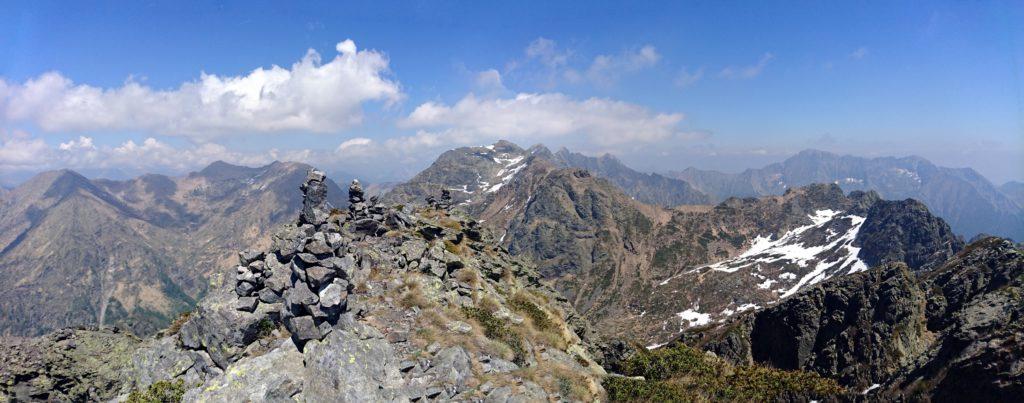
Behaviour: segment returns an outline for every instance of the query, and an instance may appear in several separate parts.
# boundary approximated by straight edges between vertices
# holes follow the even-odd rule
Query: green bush
[[[131,391],[126,401],[128,403],[180,403],[186,388],[183,380],[179,379],[175,381],[164,380],[153,383],[143,391],[135,390]]]
[[[525,297],[517,294],[509,301],[509,305],[514,309],[528,316],[537,330],[545,331],[553,328],[554,324],[546,312]]]
[[[626,360],[620,367],[624,374],[630,376],[640,376],[645,379],[607,377],[603,384],[611,401],[650,401],[669,402],[703,400],[754,401],[789,400],[795,397],[819,398],[841,394],[846,391],[834,381],[806,371],[787,371],[761,366],[734,366],[714,358],[708,357],[698,350],[679,344],[671,347],[650,351],[643,351]]]
[[[476,321],[483,327],[485,336],[493,340],[497,340],[506,344],[513,352],[514,357],[513,361],[520,366],[526,364],[526,352],[520,335],[509,327],[507,322],[496,317],[489,311],[476,307],[464,307],[463,311],[466,316]]]

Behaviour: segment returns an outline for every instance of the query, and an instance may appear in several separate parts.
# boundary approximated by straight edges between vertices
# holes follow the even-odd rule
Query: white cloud
[[[772,53],[765,53],[755,65],[747,66],[730,66],[725,68],[718,73],[719,77],[729,79],[749,79],[754,78],[760,75],[762,71],[775,57]]]
[[[693,85],[702,79],[704,74],[704,68],[700,68],[693,72],[691,72],[687,69],[683,67],[677,75],[674,81],[674,85],[679,88],[685,88],[689,87]]]
[[[356,137],[343,142],[336,148],[336,152],[343,154],[346,153],[351,152],[370,145],[374,142],[372,139],[361,137]]]
[[[489,69],[484,71],[477,73],[475,80],[475,86],[481,90],[487,92],[496,92],[498,93],[506,91],[506,89],[502,81],[501,73],[494,69]]]
[[[243,76],[221,76],[202,73],[199,80],[184,83],[174,90],[153,89],[129,78],[121,87],[103,88],[75,83],[58,72],[49,72],[22,83],[10,83],[0,79],[0,115],[11,121],[28,121],[47,131],[123,130],[205,138],[223,134],[238,133],[294,131],[333,132],[358,125],[363,118],[362,105],[371,101],[397,102],[403,98],[399,85],[387,77],[389,60],[381,53],[371,50],[358,51],[353,41],[347,40],[337,44],[338,55],[324,64],[319,54],[312,50],[289,68],[278,67],[258,68]]]
[[[20,131],[8,132],[0,132],[0,170],[7,169],[27,169],[45,165],[50,150],[43,140],[31,138],[28,134]]]
[[[91,137],[83,136],[61,143],[53,147],[40,138],[34,138],[23,132],[0,133],[0,173],[23,172],[37,172],[42,170],[64,168],[88,170],[116,169],[120,171],[140,173],[155,172],[182,172],[200,167],[217,160],[250,165],[266,164],[276,159],[272,152],[248,154],[230,151],[224,146],[213,143],[187,144],[176,147],[151,137],[137,143],[132,139],[115,146],[97,145]]]
[[[862,46],[858,48],[849,54],[849,58],[856,60],[860,60],[864,58],[869,55],[870,51],[867,47]]]
[[[635,51],[630,51],[617,55],[600,55],[595,58],[587,70],[585,75],[587,79],[598,84],[607,85],[615,82],[624,74],[634,72],[654,66],[661,58],[654,47],[649,44]]]
[[[497,138],[534,141],[567,136],[585,137],[598,143],[607,145],[634,142],[649,142],[667,139],[678,133],[677,126],[684,116],[680,113],[666,114],[654,113],[641,106],[602,98],[591,98],[579,101],[558,93],[535,94],[523,93],[511,98],[481,99],[469,94],[452,106],[433,102],[424,103],[415,109],[399,126],[407,128],[420,128],[441,129],[449,139],[455,137],[464,141],[487,140]]]
[[[566,65],[571,54],[568,50],[559,49],[555,41],[546,38],[540,37],[529,44],[525,50],[526,58],[537,60],[544,65],[551,68],[557,68]]]
[[[575,83],[592,83],[605,86],[613,84],[626,74],[633,73],[654,66],[662,59],[654,46],[648,44],[641,47],[616,54],[602,54],[595,56],[589,64],[579,63],[583,58],[575,57],[575,51],[560,47],[555,41],[541,37],[530,43],[524,50],[525,60],[510,62],[508,71],[518,71],[527,76],[532,76],[548,88],[562,82]]]

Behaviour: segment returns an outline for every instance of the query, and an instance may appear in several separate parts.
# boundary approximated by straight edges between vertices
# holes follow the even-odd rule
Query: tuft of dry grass
[[[170,324],[166,330],[165,334],[177,334],[180,330],[183,325],[190,319],[193,313],[192,311],[187,311],[182,313]]]
[[[414,307],[422,309],[429,308],[436,306],[434,302],[430,300],[424,295],[420,282],[413,277],[410,276],[405,278],[403,285],[403,291],[399,299],[400,306],[408,309]]]

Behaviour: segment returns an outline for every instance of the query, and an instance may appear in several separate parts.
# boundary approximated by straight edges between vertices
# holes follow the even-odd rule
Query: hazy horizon
[[[996,184],[1024,180],[1024,86],[1020,75],[1024,48],[1024,6],[1017,2],[816,4],[762,3],[649,3],[627,6],[604,2],[516,5],[443,2],[326,4],[308,3],[294,8],[256,7],[243,3],[77,5],[55,2],[0,6],[0,185],[11,186],[38,172],[61,168],[125,177],[148,173],[180,174],[197,170],[216,160],[257,167],[275,160],[297,161],[384,181],[407,179],[445,150],[509,139],[525,147],[537,143],[593,155],[612,153],[632,168],[647,172],[665,172],[690,167],[734,173],[780,161],[808,147],[867,158],[918,155],[942,167],[971,167]]]
[[[63,169],[69,169],[91,179],[125,180],[148,174],[158,174],[170,176],[183,176],[200,171],[216,162],[225,162],[233,165],[254,168],[260,168],[276,162],[294,162],[317,166],[311,162],[295,160],[277,160],[261,163],[224,161],[217,159],[196,167],[184,170],[157,170],[145,172],[134,172],[111,169],[100,169],[60,167],[40,171],[22,172],[21,174],[2,178],[11,182],[0,182],[0,187],[13,188],[41,173]],[[662,171],[652,171],[644,170],[612,153],[584,154],[593,157],[599,157],[605,154],[609,154],[623,162],[626,166],[646,173],[669,174],[674,171],[681,171],[691,168],[707,171],[715,171],[730,174],[738,174],[749,169],[759,169],[775,163],[781,163],[801,152],[808,151],[823,151],[837,155],[869,159],[878,158],[892,158],[923,157],[916,155],[882,155],[869,157],[857,155],[838,153],[815,148],[807,148],[790,154],[778,156],[772,155],[764,155],[766,161],[763,165],[745,167],[737,170],[728,170],[690,165]],[[433,162],[440,154],[450,150],[442,150],[422,166],[411,166],[412,170],[405,176],[383,176],[369,172],[362,171],[357,166],[355,170],[344,170],[338,169],[328,170],[328,176],[337,181],[341,181],[356,178],[369,183],[394,183],[403,182],[410,179]],[[997,182],[982,174],[987,179],[997,187],[1008,182],[1021,182],[1016,180]],[[535,145],[548,146],[539,143],[530,145],[516,144],[524,149]],[[948,168],[974,168],[968,167],[943,166],[936,164],[938,166]],[[547,147],[556,153],[561,147],[556,148]],[[578,152],[577,150],[567,149],[572,152]]]

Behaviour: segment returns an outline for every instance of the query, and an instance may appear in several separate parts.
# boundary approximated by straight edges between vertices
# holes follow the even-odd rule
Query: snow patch
[[[703,270],[710,270],[728,273],[734,273],[746,268],[750,275],[761,281],[757,288],[769,289],[778,283],[784,283],[782,298],[788,297],[805,287],[819,282],[839,273],[850,274],[869,269],[858,257],[860,248],[853,246],[853,242],[866,218],[829,209],[816,211],[808,216],[811,224],[792,229],[774,241],[769,236],[758,236],[753,239],[749,248],[739,256],[713,264],[699,267],[688,272],[691,273]],[[769,264],[794,265],[799,268],[810,269],[802,277],[795,273],[785,272],[772,279],[762,276],[763,266]],[[804,234],[812,230],[826,234],[825,242],[820,245],[809,245]],[[849,228],[840,234],[829,225],[835,220],[849,220]],[[672,276],[658,285],[666,284],[677,276]]]
[[[682,321],[686,321],[689,328],[690,327],[702,326],[711,322],[711,316],[707,314],[696,311],[693,309],[687,309],[687,310],[680,312],[676,314]]]
[[[652,350],[663,346],[668,344],[668,342],[664,342],[666,343],[657,343],[649,345],[645,347],[648,350]]]

